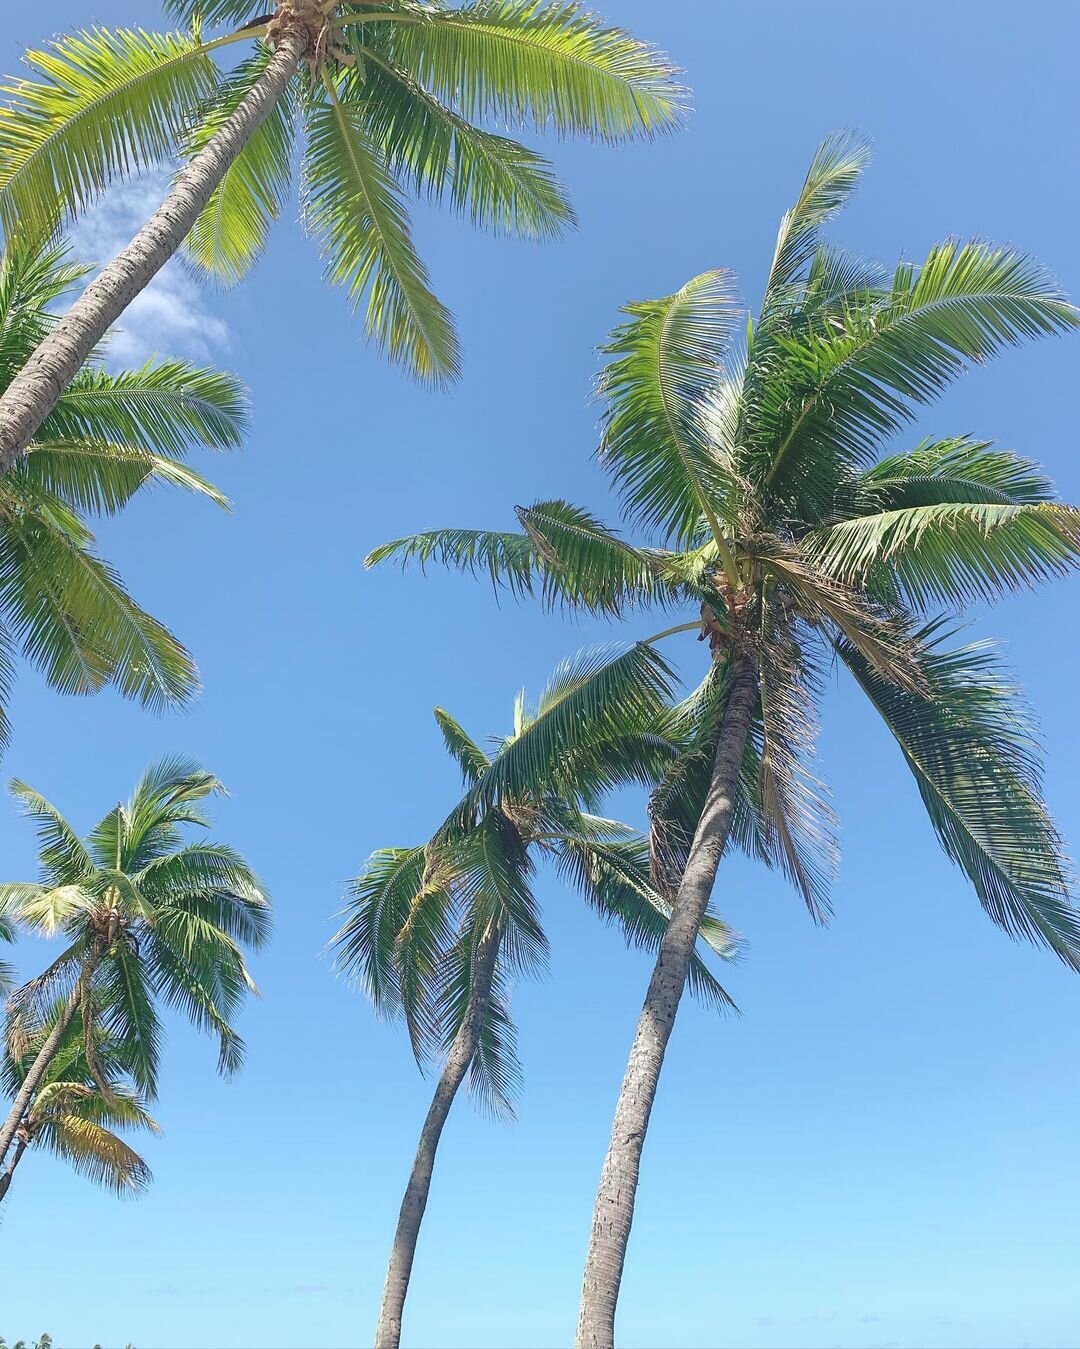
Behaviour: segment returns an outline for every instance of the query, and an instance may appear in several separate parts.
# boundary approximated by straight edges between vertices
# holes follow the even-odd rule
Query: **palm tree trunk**
[[[41,1047],[18,1092],[0,1134],[0,1163],[4,1159],[27,1110],[63,1040],[76,1011],[81,1004],[99,958],[99,953],[94,949],[88,955],[78,979],[63,1009]]]
[[[178,176],[161,205],[131,241],[93,281],[39,347],[0,398],[0,473],[10,471],[69,383],[111,325],[176,252],[235,158],[284,92],[308,44],[308,34],[297,28],[285,29],[261,76],[227,121]]]
[[[578,1349],[613,1349],[615,1312],[632,1221],[641,1154],[664,1057],[688,975],[692,954],[713,888],[719,862],[730,832],[736,784],[756,702],[756,678],[750,656],[738,656],[731,691],[714,760],[711,784],[647,992],[617,1104],[609,1147],[603,1166],[594,1211],[591,1238],[585,1266],[577,1339]]]
[[[477,945],[470,1002],[439,1079],[425,1120],[398,1218],[375,1337],[375,1349],[399,1349],[403,1311],[418,1237],[427,1202],[438,1144],[452,1104],[476,1053],[482,1024],[491,992],[502,929],[492,926]]]
[[[12,1159],[0,1177],[0,1204],[4,1200],[10,1187],[13,1176],[29,1144],[29,1138],[24,1136],[20,1138]]]

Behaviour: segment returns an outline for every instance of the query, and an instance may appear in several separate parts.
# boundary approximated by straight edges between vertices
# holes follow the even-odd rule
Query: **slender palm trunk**
[[[130,242],[95,279],[37,349],[0,398],[0,473],[10,471],[69,383],[111,325],[175,253],[234,160],[283,93],[307,46],[307,35],[298,29],[286,29],[261,76],[228,120],[177,177],[164,201]]]
[[[438,1144],[455,1096],[463,1081],[476,1052],[484,1016],[490,996],[502,931],[493,926],[481,940],[476,951],[472,993],[466,1015],[453,1043],[438,1082],[423,1126],[409,1179],[399,1213],[375,1337],[375,1349],[398,1349],[401,1337],[403,1309],[420,1229],[426,1207]]]
[[[18,1092],[0,1134],[0,1163],[4,1159],[37,1090],[55,1056],[90,983],[99,958],[96,948],[88,956],[77,981],[63,1009],[41,1047]]]
[[[0,1203],[2,1203],[9,1190],[14,1173],[20,1162],[29,1144],[29,1138],[25,1136],[20,1138],[11,1160],[0,1177]]]
[[[688,860],[648,988],[618,1100],[608,1152],[602,1168],[584,1274],[577,1340],[578,1349],[613,1349],[615,1312],[632,1220],[642,1149],[665,1053],[688,976],[691,958],[732,823],[735,788],[757,698],[753,664],[748,656],[737,657],[730,696],[714,761],[710,790],[695,833]]]

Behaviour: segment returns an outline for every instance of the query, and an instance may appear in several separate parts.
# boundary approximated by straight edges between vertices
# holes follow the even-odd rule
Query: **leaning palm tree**
[[[483,1101],[498,1111],[510,1111],[520,1078],[508,993],[510,977],[541,965],[548,948],[531,882],[537,860],[547,859],[604,919],[619,924],[631,944],[656,949],[670,910],[649,879],[649,842],[623,824],[590,813],[602,792],[621,781],[639,779],[675,757],[676,749],[664,736],[638,728],[660,720],[666,672],[647,647],[626,651],[612,672],[606,654],[584,653],[558,669],[531,713],[520,696],[515,705],[513,732],[486,751],[442,708],[435,713],[443,738],[465,779],[466,795],[426,845],[379,850],[352,886],[344,924],[334,939],[341,966],[361,982],[381,1014],[404,1017],[418,1062],[445,1055],[400,1208],[375,1339],[376,1349],[398,1349],[408,1285],[440,1138],[454,1100],[468,1074]],[[720,1008],[730,1001],[700,955],[692,954],[688,977],[696,991]],[[708,914],[700,931],[709,948],[728,958],[734,949],[730,931]]]
[[[76,1012],[18,1127],[15,1146],[0,1176],[0,1203],[6,1197],[16,1170],[29,1149],[47,1149],[69,1163],[76,1171],[121,1197],[139,1194],[153,1179],[145,1161],[116,1130],[160,1131],[138,1091],[121,1080],[127,1074],[131,1051],[124,1040],[99,1025],[93,1029],[96,1070],[103,1080],[96,1081],[87,1059],[81,1011]],[[28,1033],[25,1026],[12,1026],[0,1080],[7,1094],[16,1095],[48,1036],[64,1011],[63,1000],[56,1000],[40,1023]]]
[[[624,32],[605,27],[571,0],[478,0],[455,8],[439,0],[279,0],[268,10],[262,0],[173,0],[165,7],[193,30],[166,34],[95,29],[65,37],[26,58],[38,79],[11,82],[0,115],[0,223],[8,235],[49,232],[65,212],[79,211],[115,178],[180,154],[189,159],[151,219],[87,289],[0,400],[0,473],[10,468],[97,341],[184,242],[190,260],[219,281],[234,282],[251,267],[289,191],[298,129],[304,132],[302,191],[305,223],[327,257],[326,277],[358,305],[367,294],[367,331],[389,354],[427,381],[442,382],[457,374],[459,357],[451,316],[436,298],[410,232],[406,194],[445,200],[479,226],[536,237],[555,236],[573,221],[572,209],[543,157],[477,124],[489,120],[612,141],[673,126],[682,98],[667,61]],[[234,48],[248,55],[226,73],[217,66],[214,52]],[[240,25],[208,39],[202,26]]]
[[[100,1028],[123,1043],[127,1070],[136,1089],[148,1100],[156,1095],[161,1036],[158,1006],[162,1001],[183,1011],[195,1025],[219,1039],[219,1070],[230,1075],[242,1065],[243,1043],[231,1023],[247,992],[255,990],[241,948],[259,948],[268,936],[270,912],[267,897],[251,868],[230,846],[203,840],[185,841],[184,826],[208,827],[202,802],[223,790],[220,780],[186,759],[166,759],[147,771],[129,801],[110,810],[84,841],[50,801],[22,782],[12,782],[11,790],[38,829],[41,882],[0,884],[0,911],[43,935],[63,937],[64,949],[43,973],[17,989],[10,999],[11,1033],[18,1035],[40,1023],[42,1010],[59,998],[63,1006],[27,1068],[0,1134],[0,1158],[2,1162],[76,1015],[81,1016],[87,1070],[106,1096],[110,1091],[96,1051],[95,1035]]]
[[[894,734],[945,852],[964,869],[989,916],[1012,936],[1046,945],[1071,967],[1080,970],[1080,926],[1061,840],[1042,800],[1039,746],[1023,704],[985,644],[951,646],[951,611],[1054,577],[1074,567],[1080,550],[1080,512],[1060,503],[1041,469],[1024,458],[967,437],[932,439],[899,451],[889,442],[954,376],[1012,344],[1078,327],[1078,314],[1042,269],[1011,248],[949,242],[935,246],[921,267],[902,262],[890,276],[820,242],[819,229],[853,191],[867,156],[858,140],[840,135],[824,143],[780,232],[761,308],[752,325],[740,318],[730,274],[709,272],[665,299],[632,305],[610,343],[601,389],[606,406],[601,458],[621,495],[627,518],[658,546],[629,543],[586,511],[554,500],[518,512],[524,532],[436,531],[386,545],[369,558],[440,559],[556,602],[616,616],[645,605],[690,609],[693,616],[662,633],[696,632],[712,655],[703,683],[685,707],[687,755],[660,778],[651,802],[654,883],[674,899],[627,1066],[597,1197],[584,1281],[578,1345],[610,1347],[645,1133],[697,932],[730,838],[787,873],[818,920],[826,916],[834,851],[832,817],[812,764],[821,691],[834,662],[849,672]]]
[[[86,516],[117,513],[144,487],[167,483],[227,505],[219,493],[183,461],[194,446],[225,450],[240,443],[247,406],[242,386],[233,376],[172,360],[156,360],[134,370],[107,370],[96,355],[56,402],[16,469],[0,479],[0,749],[9,737],[6,709],[18,651],[44,671],[49,684],[65,693],[89,694],[108,684],[154,708],[183,703],[198,687],[197,673],[189,654],[171,633],[134,603],[115,571],[95,554]],[[13,244],[0,262],[0,389],[8,387],[38,344],[57,326],[54,307],[84,274],[59,247],[40,251]]]

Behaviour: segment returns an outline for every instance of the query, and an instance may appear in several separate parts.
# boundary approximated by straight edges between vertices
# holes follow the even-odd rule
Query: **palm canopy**
[[[226,505],[224,498],[184,461],[195,445],[222,450],[237,447],[243,432],[247,406],[242,386],[232,375],[164,359],[133,370],[108,371],[98,360],[83,370],[63,393],[16,468],[0,478],[0,747],[7,741],[6,712],[17,651],[43,670],[50,684],[64,693],[90,694],[111,683],[123,694],[156,708],[185,701],[198,687],[197,673],[189,654],[171,633],[135,603],[116,572],[95,554],[86,515],[118,513],[142,488],[166,483]],[[41,251],[16,243],[0,261],[0,391],[5,389],[55,322],[53,307],[83,274],[59,247]]]
[[[164,1002],[219,1040],[219,1070],[231,1074],[242,1064],[243,1044],[232,1023],[247,993],[255,991],[243,950],[261,948],[269,933],[270,911],[267,895],[248,863],[230,846],[203,839],[187,841],[185,829],[209,827],[204,802],[224,789],[217,778],[188,760],[167,758],[147,771],[129,801],[110,810],[84,840],[48,800],[25,783],[13,782],[10,789],[38,830],[40,881],[0,885],[0,912],[43,936],[61,938],[63,949],[47,970],[15,991],[11,998],[14,1031],[37,1026],[56,999],[71,1002],[84,1027],[83,1042],[91,1075],[100,1086],[106,1081],[94,1047],[98,1029],[123,1046],[124,1067],[138,1091],[151,1100],[156,1093],[162,1037],[159,1009]]]
[[[435,530],[376,548],[368,560],[434,561],[481,573],[518,594],[617,617],[639,607],[691,611],[693,619],[668,631],[693,630],[708,640],[714,660],[681,716],[689,755],[662,775],[652,802],[655,880],[663,888],[677,882],[704,797],[735,655],[747,655],[757,676],[757,715],[745,756],[734,838],[754,856],[784,869],[818,917],[826,913],[835,849],[832,812],[814,772],[815,731],[826,669],[838,660],[870,699],[901,748],[943,848],[965,871],[989,915],[1012,935],[1042,943],[1080,970],[1080,924],[1062,841],[1042,799],[1039,743],[1029,715],[987,644],[953,646],[948,616],[973,599],[991,599],[1073,569],[1080,544],[1080,511],[1060,503],[1038,465],[969,436],[931,439],[899,451],[891,442],[963,370],[1025,340],[1075,328],[1079,316],[1043,269],[1011,248],[949,242],[935,246],[921,266],[902,263],[889,275],[823,243],[820,227],[851,195],[867,158],[860,140],[841,134],[824,142],[780,231],[761,309],[749,325],[740,313],[729,273],[706,273],[664,299],[631,305],[609,342],[600,387],[605,419],[599,455],[619,494],[627,520],[656,546],[633,543],[586,511],[557,499],[519,510],[520,532]]]
[[[537,862],[547,860],[602,918],[620,927],[629,944],[655,950],[667,924],[670,905],[650,880],[648,840],[625,825],[594,813],[604,792],[623,783],[646,780],[677,755],[676,741],[662,733],[669,672],[650,647],[634,646],[614,656],[610,650],[581,653],[556,671],[533,709],[517,698],[512,732],[482,747],[442,708],[435,714],[446,748],[462,770],[465,794],[425,845],[377,850],[351,888],[343,925],[333,940],[339,965],[361,983],[381,1014],[404,1017],[419,1062],[450,1046],[463,1023],[473,989],[476,952],[484,935],[496,934],[498,955],[470,1077],[485,1104],[509,1110],[520,1078],[508,994],[510,976],[542,967],[548,947],[532,882]],[[731,1003],[699,952],[690,968],[693,989],[719,1008]],[[729,929],[711,914],[702,928],[702,940],[718,955],[731,959],[736,945]]]
[[[139,1194],[153,1179],[146,1161],[126,1142],[118,1130],[160,1132],[140,1092],[129,1082],[133,1066],[132,1047],[122,1038],[96,1025],[93,1030],[95,1069],[88,1063],[81,1012],[76,1013],[25,1115],[20,1135],[28,1147],[47,1149],[71,1165],[75,1171],[123,1198]],[[0,1070],[0,1086],[8,1095],[16,1095],[52,1027],[63,1013],[63,1000],[56,1000],[38,1025],[30,1029],[16,1021],[7,1040],[7,1052]],[[103,1078],[105,1090],[95,1079],[95,1071]]]
[[[304,223],[326,256],[326,276],[358,306],[366,295],[367,332],[393,357],[427,380],[441,382],[456,375],[460,357],[451,316],[436,297],[414,243],[408,213],[409,195],[447,204],[480,227],[537,238],[556,235],[574,223],[573,210],[545,158],[483,124],[536,128],[612,141],[671,128],[680,114],[681,96],[667,61],[623,31],[605,26],[569,0],[479,0],[455,7],[438,0],[325,0],[237,1],[171,0],[165,8],[191,30],[164,34],[98,28],[74,34],[26,56],[35,78],[9,82],[0,116],[0,221],[7,233],[50,231],[64,211],[80,211],[115,178],[180,155],[197,154],[256,84],[283,32],[300,27],[306,34],[307,60],[217,187],[186,242],[193,265],[226,285],[244,277],[262,250],[271,225],[288,197],[295,160],[299,159]],[[247,53],[230,69],[219,68],[213,55],[237,44]],[[203,29],[232,29],[208,38]]]

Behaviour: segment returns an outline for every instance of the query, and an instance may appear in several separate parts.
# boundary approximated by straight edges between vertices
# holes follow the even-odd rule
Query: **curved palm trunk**
[[[38,1088],[59,1048],[93,975],[100,955],[93,950],[88,956],[77,981],[61,1013],[44,1042],[28,1072],[14,1100],[12,1107],[0,1133],[0,1163],[4,1159]]]
[[[307,34],[295,29],[285,31],[263,73],[226,123],[180,173],[161,205],[137,234],[88,287],[0,397],[0,474],[11,469],[80,367],[109,328],[180,247],[212,193],[249,139],[282,95],[307,47]]]
[[[409,1179],[399,1213],[375,1337],[375,1349],[398,1349],[401,1337],[403,1309],[420,1229],[426,1207],[438,1144],[452,1104],[476,1053],[484,1015],[490,996],[502,930],[491,928],[478,944],[475,961],[472,994],[465,1018],[455,1038],[438,1082],[423,1126]]]
[[[0,1177],[0,1203],[2,1203],[9,1190],[14,1173],[20,1162],[29,1144],[29,1137],[21,1137],[10,1162]]]
[[[617,1104],[608,1152],[604,1161],[594,1211],[591,1238],[585,1266],[577,1339],[578,1349],[613,1349],[615,1312],[633,1214],[641,1154],[664,1057],[688,974],[691,958],[732,823],[735,788],[756,702],[756,683],[752,660],[744,655],[738,662],[714,761],[710,790],[697,827],[689,856],[646,995]]]

